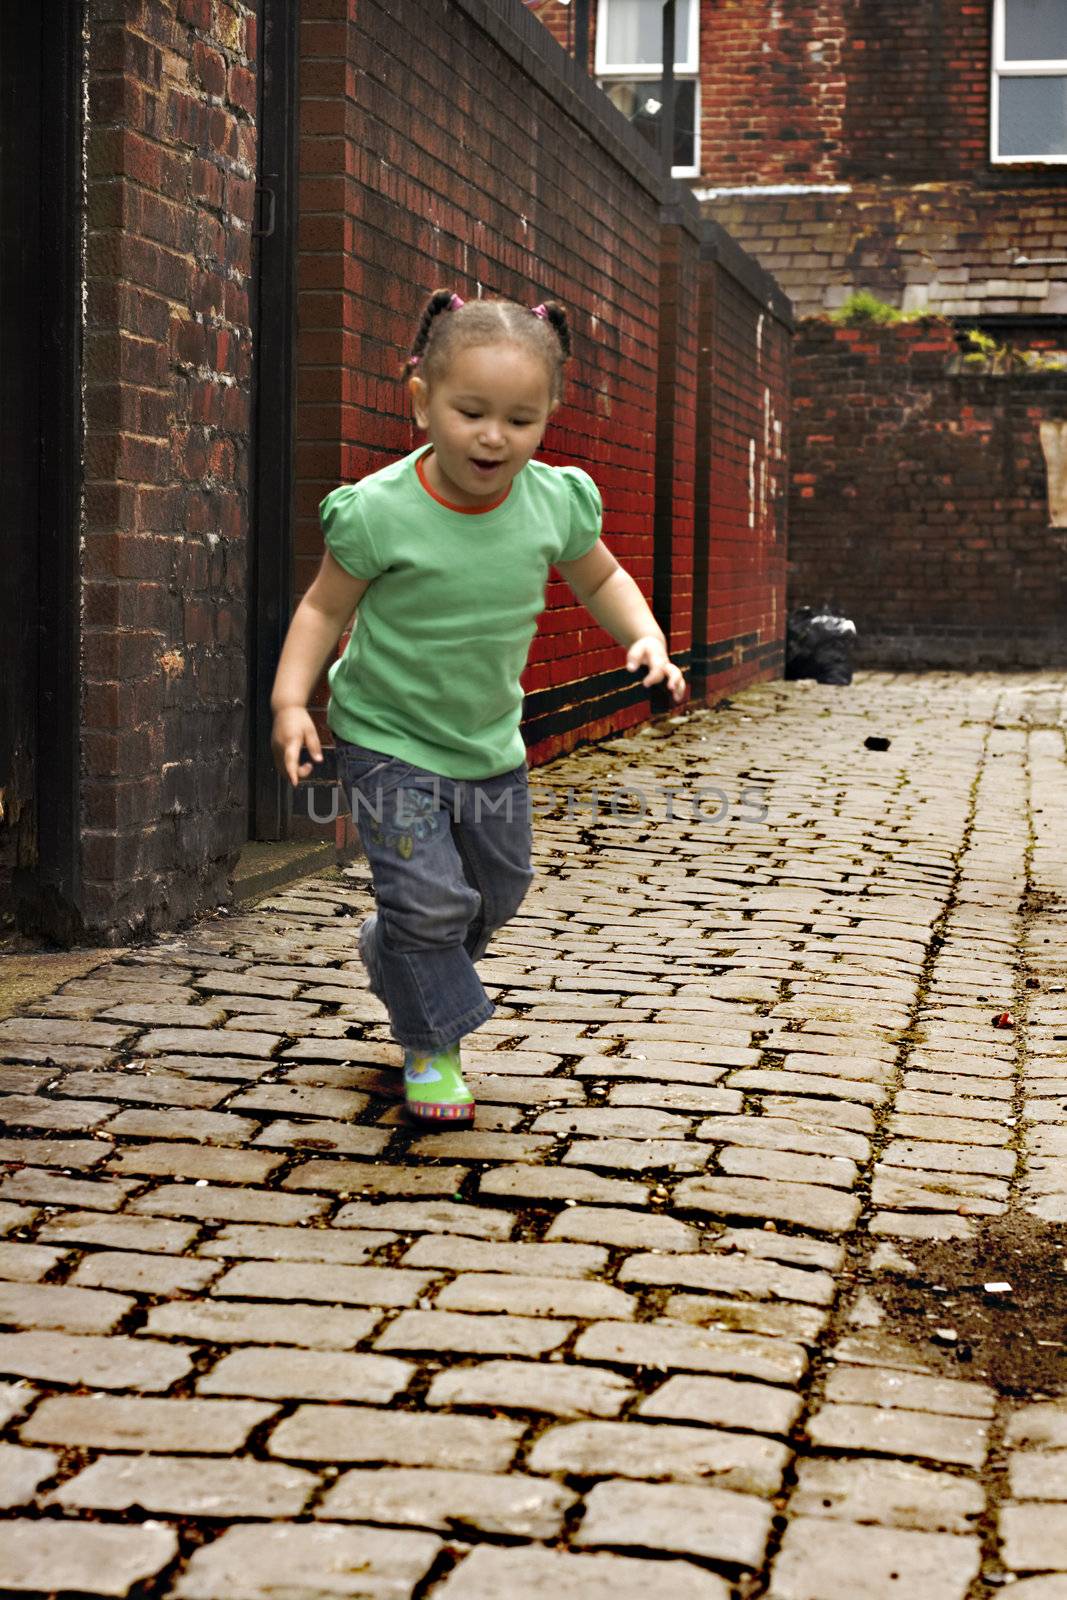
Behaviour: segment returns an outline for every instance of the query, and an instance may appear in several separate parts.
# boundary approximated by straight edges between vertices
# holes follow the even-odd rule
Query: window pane
[[[601,17],[606,11],[606,65],[660,67],[662,54],[662,0],[609,0],[609,4],[601,7]],[[676,0],[675,35],[675,59],[678,66],[685,62],[688,37],[690,0]]]
[[[660,139],[661,89],[657,82],[630,82],[623,80],[605,80],[601,86],[614,103],[653,146],[658,148]],[[693,167],[695,163],[695,119],[696,85],[694,80],[675,80],[675,121],[673,165],[677,167]]]
[[[1005,0],[1005,60],[1034,61],[1067,59],[1067,0]]]
[[[1000,104],[999,155],[1004,156],[1067,156],[1067,76],[1001,76],[1000,81]]]

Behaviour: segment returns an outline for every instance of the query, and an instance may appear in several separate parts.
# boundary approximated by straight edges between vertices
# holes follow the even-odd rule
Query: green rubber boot
[[[435,1052],[423,1052],[405,1049],[403,1077],[407,1112],[416,1122],[465,1124],[473,1121],[475,1109],[473,1097],[462,1076],[459,1043]]]

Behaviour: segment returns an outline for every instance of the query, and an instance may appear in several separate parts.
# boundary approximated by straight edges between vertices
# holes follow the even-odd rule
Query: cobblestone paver
[[[371,900],[359,864],[107,962],[0,1024],[0,1593],[196,1600],[312,1600],[320,1595],[421,1600],[649,1600],[981,1600],[1007,1587],[1022,1600],[1067,1597],[1067,1332],[1062,1382],[1039,1394],[946,1365],[929,1330],[889,1326],[879,1290],[910,1273],[908,1252],[931,1240],[965,1243],[987,1217],[1045,1226],[1063,1271],[1067,1214],[1067,873],[1063,815],[1067,677],[861,674],[850,690],[776,683],[567,758],[533,776],[541,802],[536,887],[482,968],[498,1010],[466,1050],[480,1112],[474,1130],[417,1136],[399,1116],[395,1050],[356,957],[354,933]]]

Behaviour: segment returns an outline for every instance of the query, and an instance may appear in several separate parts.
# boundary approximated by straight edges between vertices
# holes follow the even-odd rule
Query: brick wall
[[[697,463],[697,392],[701,354],[699,346],[700,254],[701,230],[690,217],[669,213],[662,218],[660,246],[660,285],[658,327],[657,424],[655,498],[653,608],[667,637],[672,655],[684,667],[690,664],[694,633],[695,498]]]
[[[787,464],[791,331],[788,302],[754,271],[752,263],[729,236],[710,228],[704,249],[702,346],[710,352],[700,398],[703,427],[698,479],[698,523],[708,522],[707,560],[698,563],[694,609],[704,618],[702,637],[705,673],[713,697],[757,678],[781,674],[785,609]]]
[[[841,64],[847,84],[840,177],[861,179],[886,175],[909,181],[973,177],[990,170],[989,117],[991,58],[991,5],[985,0],[844,0],[843,13],[847,36]]]
[[[845,90],[838,66],[844,33],[840,0],[700,0],[700,164],[704,175],[727,183],[809,181],[830,175],[840,151]],[[572,37],[571,9],[550,1],[536,9],[540,20],[566,48]],[[591,0],[591,64],[594,58],[597,4]]]
[[[571,309],[576,347],[566,402],[546,436],[544,459],[586,465],[604,492],[607,540],[657,606],[681,659],[696,641],[709,695],[727,681],[709,653],[719,628],[762,628],[754,588],[710,611],[711,464],[699,465],[716,418],[759,451],[764,415],[752,393],[753,308],[718,312],[705,340],[697,316],[725,275],[768,304],[775,288],[743,252],[703,259],[707,230],[691,197],[664,182],[649,149],[528,10],[476,0],[413,0],[401,31],[389,0],[305,0],[301,8],[301,150],[297,415],[296,591],[304,589],[322,550],[315,507],[327,489],[393,460],[417,441],[398,371],[425,293],[445,281],[464,293],[562,299]],[[114,943],[175,925],[222,899],[245,833],[247,656],[246,620],[252,234],[256,171],[257,10],[235,0],[94,0],[87,41],[88,80],[81,623],[80,883],[71,931]],[[554,581],[527,674],[527,731],[533,761],[646,719],[654,702],[623,666],[620,650]],[[757,674],[769,660],[745,646],[730,671]]]
[[[841,73],[841,52],[845,34],[841,0],[716,0],[716,4],[700,3],[701,117],[701,170],[705,177],[729,184],[826,181],[834,176],[840,159],[845,88]]]
[[[794,462],[790,506],[790,605],[836,603],[858,623],[861,659],[882,665],[1062,665],[1067,659],[1067,529],[1051,527],[1047,473],[1039,432],[1042,420],[1067,420],[1067,373],[1007,375],[961,368],[955,335],[946,325],[928,322],[878,329],[842,328],[811,320],[800,325],[794,383]]]
[[[1067,307],[1067,274],[1058,259],[1067,251],[1063,165],[1035,162],[995,164],[990,159],[992,5],[986,0],[827,0],[823,7],[807,1],[800,60],[792,62],[773,19],[781,8],[769,0],[732,7],[702,1],[704,19],[733,18],[703,57],[706,98],[718,106],[721,86],[743,76],[766,45],[767,68],[749,77],[755,130],[741,118],[726,119],[722,138],[705,140],[703,181],[727,190],[740,184],[767,186],[790,179],[808,192],[721,194],[707,200],[707,212],[731,231],[782,284],[802,315],[837,307],[856,289],[866,289],[907,310],[934,310],[950,316],[1062,314]],[[813,119],[822,133],[821,145],[800,134]],[[786,140],[783,120],[792,109],[796,123]],[[819,193],[817,184],[836,183],[839,192]],[[801,161],[789,167],[789,148]]]
[[[909,180],[974,175],[988,167],[989,29],[987,0],[788,0],[701,0],[702,170],[705,180],[726,184],[812,183],[892,175]]]
[[[532,8],[538,19],[556,39],[564,49],[573,55],[575,47],[575,0],[539,0]],[[591,0],[590,8],[589,49],[588,67],[592,72],[594,61],[593,48],[595,40],[595,0]]]
[[[718,104],[721,86],[748,79],[752,114],[725,121],[722,137],[704,140],[703,180],[714,187],[704,207],[775,277],[805,319],[836,312],[859,289],[905,311],[1015,330],[1012,336],[1062,350],[1067,291],[1064,167],[1040,162],[994,165],[990,159],[992,5],[986,0],[828,0],[824,7],[805,2],[800,53],[791,58],[778,29],[776,4],[702,2],[702,17],[717,17],[716,50],[703,52],[705,91]],[[1062,417],[1064,379],[953,374],[957,340],[943,321],[869,332],[809,320],[795,349],[789,605],[837,601],[858,621],[866,661],[964,665],[1046,660],[1063,650],[1062,532],[1051,528],[1038,426]],[[767,69],[752,68],[766,46]]]
[[[339,9],[331,0],[304,0],[301,43],[303,65],[296,501],[297,589],[305,588],[322,552],[316,506],[330,487],[378,468],[418,444],[406,388],[397,378],[426,295],[437,285],[452,284],[464,298],[500,294],[529,304],[556,297],[569,307],[575,344],[565,404],[552,418],[540,456],[550,464],[577,463],[592,473],[603,493],[607,542],[650,597],[652,592],[660,252],[658,175],[640,140],[530,15],[519,13],[529,47],[520,58],[517,33],[478,4],[410,4],[410,23],[398,31],[391,8],[362,0]],[[647,697],[636,694],[615,643],[589,620],[560,580],[554,580],[524,680],[532,760],[647,717]]]
[[[699,190],[712,188],[704,213],[728,228],[780,283],[803,316],[839,306],[858,287],[911,310],[932,309],[948,315],[1062,314],[1067,308],[1067,277],[1062,266],[1016,265],[1016,257],[1059,258],[1067,251],[1063,196],[1067,173],[1062,164],[1027,162],[994,165],[990,159],[992,4],[984,0],[781,0],[700,0],[701,141]],[[536,12],[563,43],[569,38],[569,10],[551,1]],[[769,192],[785,184],[798,192]],[[598,6],[591,0],[593,34]]]
[[[730,185],[811,184],[887,178],[903,183],[992,178],[1009,191],[1044,174],[1059,182],[1064,169],[1041,162],[994,166],[990,160],[991,0],[697,0],[700,12],[700,183]],[[565,46],[571,37],[570,7],[546,0],[536,14]],[[597,3],[591,0],[591,28],[595,38]]]
[[[88,170],[84,377],[85,451],[82,619],[83,717],[82,919],[98,936],[117,938],[171,924],[226,897],[227,876],[243,838],[246,482],[250,343],[248,284],[255,175],[256,8],[236,0],[99,0],[91,9],[88,49]]]
[[[301,192],[296,525],[298,591],[308,584],[322,553],[317,506],[330,487],[373,471],[418,443],[406,390],[397,377],[427,292],[446,283],[464,296],[503,295],[529,304],[553,296],[569,306],[576,347],[565,404],[550,423],[541,457],[586,466],[602,489],[607,542],[651,599],[684,662],[694,637],[693,568],[702,533],[695,525],[699,297],[738,262],[709,262],[704,290],[699,265],[701,226],[697,209],[673,188],[666,212],[656,157],[530,13],[512,10],[506,18],[477,0],[411,8],[411,25],[399,33],[385,4],[306,0],[302,12]],[[635,724],[650,715],[649,697],[623,668],[621,650],[591,620],[561,581],[553,579],[526,673],[526,737],[532,762]],[[773,629],[782,625],[777,593],[780,544],[765,569],[739,546],[763,540],[766,516],[732,525],[726,499],[716,502],[713,538],[734,541],[730,603],[700,597],[701,684],[708,689],[709,643],[729,641],[710,668],[716,684],[725,660],[735,679],[774,668]],[[728,287],[716,329],[725,350],[714,402],[724,427],[736,429],[748,483],[750,430],[762,463],[765,428],[763,384],[775,385],[775,415],[785,410],[784,367],[757,363],[758,305],[731,312]],[[767,299],[770,283],[750,261],[750,292]]]
[[[990,160],[991,5],[988,0],[784,0],[701,0],[702,170],[705,181],[727,184],[804,183],[892,178],[902,182],[993,177],[1011,189],[1037,174],[1061,171],[1040,162],[994,167]]]

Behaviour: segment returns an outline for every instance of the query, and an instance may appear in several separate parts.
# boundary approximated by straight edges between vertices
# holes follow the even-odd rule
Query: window
[[[659,146],[661,105],[660,91],[662,69],[662,0],[598,0],[596,36],[596,74],[603,90],[653,146]],[[676,176],[699,175],[698,134],[698,26],[699,0],[676,0],[675,25],[675,126],[672,170]]]
[[[1067,162],[1067,0],[996,0],[994,15],[992,113],[992,160],[1002,162],[1022,161]]]

